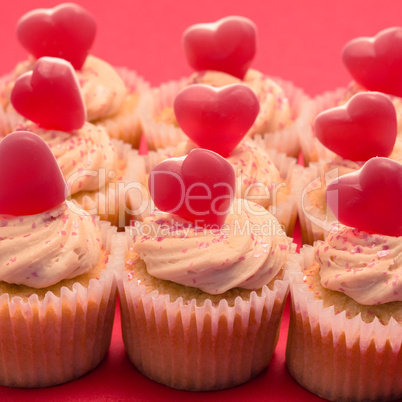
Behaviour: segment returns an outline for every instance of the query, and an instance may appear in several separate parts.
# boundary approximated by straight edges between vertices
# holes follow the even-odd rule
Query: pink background
[[[257,25],[259,32],[258,54],[252,66],[268,74],[292,81],[312,96],[347,84],[351,78],[342,64],[340,56],[342,48],[347,41],[357,36],[372,36],[382,29],[401,24],[402,0],[383,0],[373,3],[366,0],[341,0],[330,2],[323,0],[279,0],[269,2],[265,0],[157,0],[115,0],[106,2],[101,0],[83,0],[78,2],[95,16],[99,27],[92,53],[117,66],[126,66],[135,70],[153,85],[190,74],[181,43],[182,32],[190,25],[201,22],[211,22],[228,15],[241,15],[252,19]],[[172,390],[147,379],[132,366],[125,355],[121,337],[119,311],[117,313],[110,352],[104,362],[90,374],[69,384],[41,390],[22,390],[0,387],[0,401],[27,399],[31,401],[42,400],[77,401],[126,401],[179,400],[242,401],[252,400],[291,401],[310,401],[321,400],[298,386],[290,377],[285,366],[285,348],[288,313],[288,308],[285,312],[280,340],[269,369],[253,381],[234,389],[212,393],[191,393]],[[0,15],[0,75],[9,72],[17,62],[25,59],[27,55],[16,39],[15,28],[18,18],[30,9],[52,7],[60,3],[50,0],[2,0]]]

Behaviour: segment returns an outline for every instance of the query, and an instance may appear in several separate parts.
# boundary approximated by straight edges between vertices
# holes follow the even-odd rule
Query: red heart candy
[[[149,187],[152,198],[157,208],[163,211],[176,214],[201,226],[222,226],[228,213],[234,197],[235,189],[235,171],[228,161],[212,151],[195,148],[186,157],[168,159],[160,163],[153,168],[149,177]]]
[[[402,96],[402,77],[401,73],[402,67],[402,28],[398,27],[394,27],[383,30],[373,37],[363,37],[352,40],[346,44],[343,50],[342,55],[343,62],[355,80],[357,82],[369,90],[384,92],[391,95]]]
[[[196,71],[211,70],[221,71],[242,79],[245,75],[256,53],[256,25],[248,18],[231,16],[222,19],[214,23],[197,24],[190,27],[183,33],[183,41],[184,49],[189,63]]]
[[[341,223],[368,232],[392,236],[402,236],[402,211],[400,203],[402,196],[402,165],[395,161],[381,157],[369,159],[359,171],[345,175],[331,182],[327,189],[326,198],[328,206],[333,213]]]
[[[24,15],[19,21],[17,27],[17,36],[22,45],[36,58],[40,58],[44,56],[57,57],[63,58],[71,63],[76,70],[80,69],[83,65],[95,38],[96,28],[96,23],[91,14],[81,7],[75,4],[69,3],[64,3],[52,9],[39,9],[31,11]]]
[[[318,115],[315,121],[315,133],[317,137],[325,146],[344,158],[355,161],[366,161],[371,158],[377,156],[389,156],[394,148],[397,135],[397,120],[395,108],[391,101],[386,95],[376,92],[357,93],[343,106],[327,110]]]
[[[11,101],[14,107],[21,115],[47,129],[53,129],[65,131],[69,131],[81,128],[85,122],[86,114],[84,103],[80,87],[75,72],[70,63],[62,59],[43,57],[36,62],[33,70],[22,75],[16,81],[11,94]]]
[[[218,153],[226,158],[242,139],[253,124],[260,110],[258,98],[250,88],[242,84],[234,84],[219,88],[199,84],[195,84],[185,88],[179,92],[174,101],[174,110],[178,124],[190,139],[199,146]]]
[[[0,214],[19,216],[38,214],[50,210],[66,200],[67,189],[63,176],[54,156],[47,145],[38,135],[24,131],[19,131],[7,135],[0,143]]]

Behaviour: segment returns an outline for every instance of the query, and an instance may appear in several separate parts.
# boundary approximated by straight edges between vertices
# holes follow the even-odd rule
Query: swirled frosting
[[[90,55],[87,58],[81,70],[76,70],[77,77],[81,88],[86,109],[88,121],[93,121],[111,116],[117,113],[123,105],[127,94],[127,89],[122,79],[111,65],[100,59]],[[18,63],[12,74],[13,79],[4,90],[4,96],[9,99],[15,80],[22,74],[33,69],[36,59],[30,57],[28,60]]]
[[[127,94],[127,89],[122,79],[111,65],[100,59],[93,56],[88,56],[81,70],[76,71],[81,87],[87,112],[87,120],[92,121],[111,116],[117,113],[122,106]]]
[[[234,212],[228,215],[225,223],[220,230],[205,229],[173,215],[159,212],[146,218],[139,234],[136,237],[133,248],[145,263],[149,274],[160,279],[168,280],[184,285],[197,288],[210,294],[220,294],[232,288],[257,289],[270,282],[284,266],[290,249],[290,240],[283,231],[277,220],[263,208],[257,205],[250,207],[245,200],[235,200],[233,207]]]
[[[11,284],[24,285],[35,288],[44,288],[52,285],[64,279],[69,279],[89,271],[95,267],[99,261],[101,253],[101,233],[93,219],[84,211],[77,208],[72,202],[66,202],[49,211],[40,214],[16,217],[7,215],[0,215],[0,280]]]
[[[321,283],[323,287],[344,293],[359,303],[365,305],[375,305],[395,301],[402,301],[402,242],[400,237],[395,237],[368,233],[342,225],[330,232],[324,243],[320,244],[316,251],[316,258],[320,266]]]
[[[274,132],[290,125],[291,123],[291,115],[289,101],[283,89],[274,81],[256,70],[249,69],[243,80],[241,80],[231,75],[222,72],[214,71],[206,71],[199,73],[194,73],[189,79],[189,84],[204,84],[216,87],[220,87],[231,84],[238,83],[242,83],[247,85],[254,91],[258,98],[260,103],[260,111],[253,126],[249,130],[248,134],[253,135],[257,133],[265,134]]]
[[[98,190],[101,186],[105,185],[109,178],[108,172],[114,170],[117,163],[116,154],[109,137],[103,128],[86,122],[81,129],[70,132],[43,129],[34,123],[29,122],[18,126],[18,130],[24,130],[33,132],[42,138],[47,144],[53,153],[64,176],[70,193],[74,194],[80,191],[87,191]],[[104,174],[102,177],[99,169],[104,169]]]
[[[255,144],[250,140],[245,139],[238,144],[227,159],[232,165],[235,171],[236,179],[236,198],[250,200],[266,208],[274,202],[273,197],[275,197],[278,189],[286,185],[279,172],[268,153],[263,149]],[[191,140],[179,143],[174,152],[173,156],[178,157],[186,155],[194,148],[197,147]]]

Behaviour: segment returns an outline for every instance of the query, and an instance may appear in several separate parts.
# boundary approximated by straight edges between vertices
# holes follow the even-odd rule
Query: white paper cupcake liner
[[[315,137],[314,130],[314,122],[317,115],[323,111],[338,106],[346,102],[348,92],[351,91],[346,87],[342,88],[339,88],[333,91],[329,91],[317,96],[310,101],[310,105],[306,107],[306,111],[310,116],[308,119],[310,123],[305,131],[301,132],[299,136],[300,145],[303,156],[305,166],[309,166],[310,162],[315,162],[320,159],[328,161],[333,159],[336,154],[327,148]]]
[[[291,374],[303,387],[324,398],[335,401],[390,401],[402,398],[402,383],[400,379],[400,370],[402,366],[402,327],[393,319],[386,325],[382,325],[377,318],[371,323],[364,323],[359,315],[351,319],[346,317],[345,311],[335,315],[333,307],[323,308],[323,300],[316,300],[303,281],[303,273],[294,264],[288,271],[292,304],[286,359],[287,365]],[[312,264],[314,256],[314,247],[304,246],[301,252],[301,265],[306,267]]]
[[[261,297],[253,291],[249,302],[237,297],[233,306],[229,306],[226,300],[222,300],[217,306],[208,299],[203,306],[197,306],[195,300],[184,300],[180,297],[172,303],[168,295],[160,295],[157,290],[147,293],[145,286],[128,280],[123,262],[117,278],[121,312],[123,339],[129,358],[136,367],[149,378],[173,388],[197,391],[223,389],[244,383],[254,377],[268,366],[277,342],[282,314],[288,290],[287,280],[276,280],[272,291],[264,285]],[[123,249],[121,259],[126,257]]]
[[[144,97],[139,107],[140,118],[144,133],[147,138],[149,148],[153,150],[173,146],[187,138],[181,129],[173,124],[169,124],[165,122],[159,121],[154,117],[158,115],[166,108],[172,108],[174,99],[178,92],[188,84],[188,78],[183,78],[177,81],[171,81],[163,84],[157,88],[153,88],[148,95]],[[263,134],[266,138],[265,142],[265,146],[270,149],[275,149],[286,154],[297,158],[300,150],[299,141],[299,133],[303,132],[308,129],[307,125],[310,114],[310,107],[309,98],[301,89],[294,86],[291,82],[283,80],[279,78],[271,78],[283,88],[289,101],[293,121],[290,126],[276,132]]]
[[[308,194],[312,191],[328,186],[330,182],[339,176],[338,168],[333,169],[324,173],[324,168],[327,162],[320,160],[320,161],[311,163],[308,167],[302,169],[294,180],[296,196],[296,202],[299,219],[302,240],[303,244],[308,244],[312,245],[316,240],[324,240],[333,226],[338,222],[330,211],[325,202],[322,209],[319,208],[311,203]]]
[[[146,81],[134,71],[123,67],[117,67],[116,70],[123,80],[128,90],[128,94],[136,94],[138,97],[138,103],[130,113],[119,114],[106,119],[102,119],[97,123],[104,127],[110,136],[110,137],[118,139],[131,144],[134,148],[138,149],[142,132],[138,109],[141,99],[146,93],[150,91],[150,84]]]
[[[111,252],[106,270],[101,271],[99,279],[91,279],[87,288],[76,282],[71,290],[63,286],[59,297],[49,291],[41,302],[37,295],[31,295],[26,301],[17,296],[10,298],[8,294],[0,295],[0,385],[15,387],[43,387],[64,383],[80,377],[98,366],[105,356],[110,344],[115,309],[116,287],[113,258],[113,252],[110,248],[115,231],[108,223],[100,223],[104,248]]]
[[[142,157],[138,154],[138,150],[131,149],[131,145],[120,140],[112,139],[112,143],[115,149],[118,158],[124,161],[126,165],[125,171],[121,180],[116,183],[109,183],[107,196],[97,191],[94,191],[81,197],[73,194],[72,199],[76,205],[94,215],[99,215],[101,219],[110,221],[112,224],[120,228],[124,228],[129,223],[130,219],[142,219],[142,214],[143,206],[148,200],[148,192],[144,184],[146,177],[145,165]]]

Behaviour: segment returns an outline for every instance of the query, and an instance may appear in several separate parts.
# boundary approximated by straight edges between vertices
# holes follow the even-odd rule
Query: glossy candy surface
[[[23,74],[16,81],[11,94],[11,101],[14,107],[21,115],[47,129],[55,129],[65,131],[69,131],[81,128],[86,120],[86,113],[83,99],[80,87],[75,72],[70,63],[62,59],[57,58],[43,57],[37,61],[32,71]]]
[[[57,6],[52,9],[37,9],[29,12],[20,18],[17,27],[17,35],[21,44],[37,59],[45,56],[62,58],[70,62],[75,69],[79,70],[83,65],[95,38],[96,30],[96,24],[95,20],[91,14],[77,4],[69,3],[65,3]]]
[[[402,93],[402,27],[392,27],[379,32],[375,37],[360,37],[352,40],[345,45],[342,54],[343,63],[353,77],[355,81],[369,90],[382,92],[401,97]]]
[[[402,165],[395,161],[385,158],[371,158],[359,171],[342,176],[330,183],[327,189],[326,196],[328,206],[341,223],[368,232],[392,236],[402,236],[402,210],[401,206],[402,192]]]
[[[256,53],[256,26],[252,21],[244,17],[230,16],[213,23],[196,24],[188,28],[183,35],[183,43],[185,52],[189,63],[196,71],[211,70],[221,71],[243,79]]]
[[[233,201],[235,190],[235,171],[228,161],[212,151],[195,148],[186,157],[166,159],[153,168],[149,177],[149,187],[152,198],[157,208],[163,211],[178,215],[201,226],[213,228],[219,227],[224,223],[230,207]]]
[[[190,139],[202,148],[208,149],[218,153],[226,158],[242,139],[255,121],[260,109],[258,98],[250,88],[242,84],[234,84],[219,88],[198,84],[187,86],[177,94],[174,103],[174,110],[178,124]]]
[[[50,210],[66,200],[66,185],[63,176],[54,156],[47,145],[38,135],[24,131],[17,131],[6,136],[0,143],[0,214],[5,215],[23,216],[36,214]]]
[[[319,114],[315,121],[315,134],[320,141],[328,148],[345,159],[356,161],[366,161],[372,157],[381,156],[388,157],[391,153],[395,144],[397,133],[397,120],[395,108],[389,97],[378,92],[363,92],[355,95],[343,106],[330,109]]]

